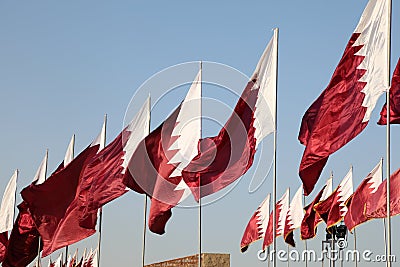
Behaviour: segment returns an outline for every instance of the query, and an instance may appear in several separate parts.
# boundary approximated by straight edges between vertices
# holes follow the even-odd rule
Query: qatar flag
[[[351,231],[358,225],[368,220],[365,214],[366,204],[371,197],[377,190],[382,181],[382,160],[377,165],[367,176],[360,184],[356,190],[347,203],[348,211],[345,216],[344,219],[345,224],[350,231]]]
[[[139,193],[146,193],[151,199],[151,203],[148,223],[150,231],[159,234],[165,234],[165,225],[172,215],[171,209],[183,201],[186,197],[190,195],[190,190],[186,183],[182,180],[182,171],[198,153],[198,142],[200,138],[201,130],[201,69],[192,84],[184,100],[164,122],[139,143],[128,164],[129,175],[124,175],[124,184],[131,189]]]
[[[8,246],[5,258],[2,264],[3,267],[24,267],[28,265],[37,257],[39,245],[39,233],[36,228],[35,224],[28,210],[27,204],[23,202],[18,205],[19,213],[15,221],[14,226],[11,232],[9,239]]]
[[[217,136],[202,139],[199,145],[201,151],[196,157],[183,171],[183,178],[190,188],[197,201],[200,198],[214,193],[226,187],[235,181],[244,174],[252,166],[254,158],[258,145],[264,137],[275,131],[276,103],[277,50],[278,36],[277,29],[275,29],[273,38],[271,39],[263,53],[251,78],[237,103],[233,113]]]
[[[301,227],[302,220],[304,215],[302,196],[302,193],[303,189],[301,185],[300,187],[297,191],[292,199],[291,203],[290,203],[285,222],[284,233],[284,238],[285,242],[295,248],[295,244],[293,232],[296,229]]]
[[[45,257],[60,248],[75,243],[97,232],[94,228],[87,229],[79,226],[79,219],[82,212],[78,195],[82,183],[81,174],[84,169],[103,146],[105,139],[105,121],[104,123],[101,132],[95,140],[63,169],[52,174],[43,184],[37,185],[32,185],[22,190],[21,195],[24,200],[27,204],[31,215],[39,232],[43,242],[43,251],[42,256]],[[96,221],[97,217],[97,213],[91,213],[91,220]]]
[[[390,112],[390,123],[393,124],[400,124],[400,58],[398,61],[392,77],[391,86],[389,94]],[[379,125],[386,125],[387,123],[387,107],[386,103],[385,103],[382,108],[380,120],[378,122]]]
[[[351,168],[335,190],[330,196],[323,201],[317,203],[314,207],[315,210],[319,215],[325,222],[327,225],[327,229],[339,223],[346,214],[348,210],[346,203],[353,193],[352,168]]]
[[[365,9],[358,24],[347,45],[343,55],[327,87],[306,112],[303,117],[298,138],[300,142],[306,146],[300,163],[299,174],[303,183],[305,196],[311,193],[330,155],[345,145],[358,135],[368,124],[372,112],[379,98],[389,85],[388,57],[389,53],[388,44],[388,31],[390,22],[389,9],[389,1],[375,0],[370,0]]]
[[[15,170],[14,174],[13,174],[8,183],[4,192],[0,208],[0,233],[6,232],[12,229],[13,227],[15,201],[17,182],[18,174],[18,170]]]
[[[387,218],[387,180],[385,179],[379,186],[375,193],[371,195],[366,203],[365,214],[368,219],[381,218]],[[394,216],[400,214],[400,169],[396,170],[390,177],[390,216]]]
[[[304,240],[310,239],[315,237],[318,225],[323,221],[319,214],[314,210],[314,206],[318,203],[323,201],[329,197],[332,193],[332,177],[329,177],[325,185],[310,204],[304,208],[305,212],[304,216],[301,223],[300,231],[301,235],[301,239]]]
[[[104,205],[127,192],[126,187],[123,183],[124,176],[129,174],[128,165],[133,153],[142,139],[149,134],[150,114],[150,97],[148,97],[132,120],[120,133],[114,140],[97,154],[86,167],[81,175],[81,182],[80,189],[78,193],[79,203],[81,212],[80,225],[85,228],[94,229],[96,222],[92,220],[93,214]]]
[[[256,241],[264,238],[267,228],[269,216],[270,202],[270,193],[267,196],[257,209],[253,215],[250,219],[247,225],[242,238],[240,246],[241,246],[241,252],[245,252],[250,244]]]
[[[285,192],[283,196],[278,201],[275,206],[275,218],[276,216],[275,224],[276,222],[275,231],[275,238],[280,236],[284,234],[285,225],[287,216],[287,214],[289,207],[289,187]],[[273,243],[273,210],[270,214],[268,224],[263,243],[263,248],[264,250]]]

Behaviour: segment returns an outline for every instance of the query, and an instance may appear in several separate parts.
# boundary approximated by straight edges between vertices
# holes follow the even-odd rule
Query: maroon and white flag
[[[28,208],[25,202],[18,205],[19,213],[15,221],[11,234],[9,238],[7,251],[2,267],[28,266],[37,256],[39,244],[39,233],[36,228],[35,224],[28,210]]]
[[[379,186],[375,193],[371,195],[366,203],[366,207],[365,214],[368,219],[381,218],[387,218],[387,202],[386,204],[387,196],[387,183],[386,178]],[[400,169],[396,170],[390,177],[390,216],[394,216],[400,214]]]
[[[323,201],[317,203],[314,207],[315,210],[319,215],[326,223],[328,228],[332,227],[341,221],[346,214],[348,210],[346,203],[353,193],[352,169],[352,167],[332,194]]]
[[[130,122],[113,141],[98,153],[85,168],[80,178],[82,182],[79,193],[79,197],[82,214],[80,220],[80,226],[87,228],[95,228],[96,221],[91,220],[93,213],[96,213],[99,208],[127,192],[126,187],[123,183],[124,176],[130,176],[128,165],[131,159],[133,153],[136,149],[141,140],[149,134],[150,114],[150,97],[148,97],[132,120]]]
[[[314,206],[318,203],[323,201],[329,197],[332,193],[332,176],[327,181],[325,185],[310,204],[304,208],[305,212],[304,216],[301,223],[300,231],[301,235],[301,239],[304,240],[310,239],[315,237],[318,225],[323,221],[319,214],[314,210]]]
[[[275,206],[275,213],[276,221],[275,219],[276,224],[275,231],[275,238],[280,236],[284,234],[285,225],[286,221],[287,214],[289,207],[289,187],[285,192],[283,196],[278,201]],[[263,243],[263,248],[264,250],[273,243],[273,210],[270,214],[268,224]]]
[[[234,112],[228,120],[217,136],[202,139],[199,144],[200,152],[196,157],[183,171],[183,178],[191,189],[195,199],[212,194],[226,187],[235,181],[244,174],[252,165],[257,148],[260,142],[269,134],[275,130],[276,86],[277,62],[277,30],[275,30],[274,36],[269,43],[261,57],[253,74],[236,105]],[[199,194],[201,190],[201,197]]]
[[[52,174],[44,183],[37,185],[32,185],[22,190],[21,195],[28,207],[43,242],[43,250],[42,255],[45,257],[54,251],[60,248],[77,242],[97,232],[94,228],[87,229],[79,226],[79,219],[82,213],[79,197],[79,193],[82,184],[81,173],[96,154],[103,146],[105,138],[105,124],[104,122],[102,130],[98,137],[84,150],[64,168]],[[91,221],[97,221],[97,213],[91,213]]]
[[[285,222],[284,233],[284,241],[293,247],[295,247],[295,243],[293,233],[294,230],[301,227],[302,220],[304,215],[302,196],[302,193],[303,189],[301,185],[300,187],[295,194],[289,206]]]
[[[256,211],[250,219],[247,225],[242,238],[240,246],[241,246],[241,252],[245,252],[250,244],[260,239],[264,239],[267,228],[269,216],[270,204],[270,193],[267,196],[257,209]]]
[[[298,138],[300,142],[306,146],[302,158],[299,169],[299,174],[304,186],[305,195],[311,193],[330,155],[352,140],[366,127],[378,99],[388,87],[389,83],[388,57],[389,53],[388,47],[388,32],[390,20],[388,9],[388,1],[376,0],[370,0],[366,7],[337,67],[327,87],[306,112],[303,117]]]
[[[17,182],[18,174],[18,170],[15,170],[14,174],[13,174],[8,183],[4,192],[0,208],[0,233],[3,233],[8,231],[12,229],[13,227],[14,213],[15,205],[15,201]]]
[[[358,225],[367,221],[368,219],[365,214],[366,208],[366,204],[371,197],[377,190],[379,186],[382,182],[382,162],[381,160],[360,184],[356,190],[347,203],[348,211],[345,216],[344,219],[345,224],[350,231],[351,231]]]
[[[390,123],[393,124],[400,124],[400,58],[398,61],[392,77],[391,86],[389,94],[390,104]],[[380,114],[381,116],[378,122],[379,125],[386,125],[387,123],[387,107],[386,102],[383,106]]]
[[[130,160],[128,165],[129,175],[124,175],[124,185],[139,193],[146,193],[151,199],[151,204],[149,218],[148,222],[150,231],[162,235],[165,231],[165,226],[167,222],[172,215],[171,209],[184,200],[191,193],[189,188],[182,178],[182,171],[198,153],[198,140],[200,139],[201,129],[201,70],[200,70],[190,88],[184,100],[164,122],[139,143]]]

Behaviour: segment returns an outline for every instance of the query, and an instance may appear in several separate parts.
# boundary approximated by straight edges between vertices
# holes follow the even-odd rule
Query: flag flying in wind
[[[43,184],[37,185],[32,185],[22,190],[21,195],[28,206],[33,219],[43,241],[43,257],[45,257],[54,251],[60,248],[77,242],[95,233],[95,229],[87,229],[79,226],[79,219],[82,212],[78,195],[82,181],[80,177],[83,170],[100,149],[104,139],[105,133],[105,125],[103,125],[102,131],[92,144],[83,151],[63,169],[52,174]],[[92,213],[91,221],[97,221],[97,213]]]
[[[366,204],[366,209],[365,214],[368,219],[379,218],[387,218],[387,206],[386,202],[387,196],[387,183],[386,178],[379,186],[375,193],[371,195]],[[396,170],[390,177],[390,216],[394,216],[400,214],[400,169]]]
[[[349,42],[328,86],[306,112],[303,117],[298,138],[300,142],[306,146],[300,163],[299,174],[304,186],[305,195],[311,193],[330,155],[352,140],[367,126],[372,112],[380,95],[387,89],[389,84],[388,59],[388,36],[389,22],[388,1],[376,0],[370,0],[365,9],[357,27],[351,37]]]
[[[247,225],[242,238],[240,246],[241,246],[241,252],[245,252],[250,244],[260,239],[264,239],[267,228],[269,216],[270,202],[270,193],[267,196],[257,209],[256,211],[250,219]]]
[[[200,138],[201,130],[201,70],[200,70],[190,88],[184,100],[168,118],[163,123],[140,142],[130,160],[128,167],[130,174],[124,177],[124,184],[133,190],[139,193],[145,193],[151,197],[151,204],[149,218],[148,222],[150,231],[162,235],[165,231],[165,226],[167,222],[172,215],[171,209],[186,198],[190,193],[190,189],[183,180],[181,172],[187,165],[198,153],[197,145]]]
[[[3,232],[5,233],[0,233],[0,263],[4,261],[5,256],[8,244],[8,232]]]
[[[8,183],[4,192],[0,208],[0,233],[6,232],[12,229],[13,227],[14,212],[15,204],[16,187],[17,185],[18,170],[15,170],[14,174],[13,174]]]
[[[351,231],[358,225],[368,220],[365,214],[366,204],[370,197],[375,193],[382,181],[382,160],[377,165],[367,176],[361,183],[356,190],[347,203],[348,211],[345,216],[344,219],[345,224],[350,231]]]
[[[392,78],[391,86],[389,94],[390,94],[389,98],[390,108],[390,123],[393,124],[400,124],[400,57],[395,68]],[[387,123],[387,107],[386,102],[383,106],[380,114],[381,116],[378,122],[379,125],[386,125]]]
[[[314,207],[315,210],[319,215],[326,223],[328,228],[329,228],[339,223],[346,214],[348,210],[346,203],[353,193],[352,168],[351,168],[335,190],[331,195],[324,200],[316,204]]]
[[[284,231],[287,214],[289,207],[289,187],[279,201],[276,203],[275,208],[276,225],[275,230],[275,237],[278,237],[284,234]],[[263,243],[263,248],[264,250],[273,243],[273,210],[270,214],[268,224]]]
[[[97,154],[84,170],[81,178],[82,182],[79,197],[83,211],[80,221],[81,226],[88,228],[94,228],[96,221],[91,220],[92,216],[100,207],[126,193],[126,186],[122,183],[124,175],[129,175],[128,163],[139,142],[149,133],[150,113],[150,96],[132,120],[116,138],[100,152]]]
[[[315,237],[318,224],[323,221],[319,215],[314,209],[314,206],[318,203],[323,201],[329,197],[332,193],[332,176],[327,181],[325,185],[319,193],[315,197],[311,204],[310,204],[304,208],[305,214],[302,220],[300,230],[301,235],[301,239],[304,240],[310,239]]]
[[[39,242],[39,233],[36,228],[35,224],[28,210],[27,204],[24,202],[18,205],[19,213],[16,219],[9,239],[8,246],[5,259],[2,265],[4,267],[24,267],[33,261],[36,257],[38,252]]]
[[[195,199],[212,194],[224,188],[235,181],[245,173],[252,165],[257,147],[264,137],[271,133],[275,130],[276,85],[277,63],[277,29],[274,36],[268,44],[257,65],[256,69],[237,103],[233,113],[217,136],[202,139],[199,144],[200,152],[196,157],[183,171],[183,177],[185,181],[191,189]],[[201,190],[201,196],[198,195]]]
[[[301,227],[302,220],[304,215],[303,207],[302,194],[303,189],[301,185],[300,187],[295,194],[289,206],[285,222],[284,231],[284,238],[285,242],[293,247],[295,247],[295,243],[293,235],[293,231],[296,229]]]

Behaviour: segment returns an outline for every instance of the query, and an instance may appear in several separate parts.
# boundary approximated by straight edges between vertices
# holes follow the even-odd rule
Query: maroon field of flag
[[[387,192],[387,183],[386,178],[379,186],[375,193],[371,195],[366,204],[366,209],[365,214],[368,219],[379,218],[387,218],[387,208],[386,204]],[[390,216],[394,216],[400,214],[400,168],[390,176],[390,189],[391,187],[390,194]]]
[[[390,103],[390,123],[393,124],[400,124],[400,58],[398,61],[392,77],[390,92],[389,91],[390,97],[389,95]],[[380,114],[381,116],[378,122],[379,125],[386,125],[387,123],[387,107],[386,102],[383,106]]]
[[[201,116],[201,69],[192,84],[184,100],[166,120],[139,143],[131,158],[128,166],[129,174],[124,176],[124,184],[131,189],[139,193],[146,193],[151,199],[151,203],[148,223],[150,231],[162,235],[165,231],[165,225],[172,215],[171,209],[190,195],[190,190],[183,180],[181,172],[184,167],[198,154],[198,142],[200,138]]]
[[[300,229],[301,239],[304,240],[314,238],[316,234],[317,226],[323,221],[319,214],[314,210],[314,206],[318,203],[329,197],[332,193],[332,176],[327,181],[325,185],[310,204],[304,208],[305,212],[304,216],[302,220]]]
[[[183,177],[196,199],[212,194],[228,186],[242,176],[252,166],[254,158],[258,145],[264,137],[273,132],[275,128],[274,123],[275,118],[276,94],[277,40],[277,34],[275,30],[274,37],[271,39],[259,61],[254,73],[251,78],[237,103],[233,113],[217,136],[202,139],[199,145],[200,152],[188,166],[183,170]],[[198,195],[200,190],[201,196]]]
[[[40,235],[36,228],[35,224],[28,210],[27,204],[24,202],[18,205],[19,213],[14,223],[14,226],[10,234],[6,256],[2,265],[4,267],[24,267],[28,265],[37,257],[39,245],[39,239]]]
[[[79,200],[81,201],[82,213],[80,220],[80,225],[86,228],[94,228],[96,223],[91,219],[93,214],[104,205],[127,192],[126,187],[122,182],[125,175],[130,175],[128,168],[129,161],[138,144],[149,132],[150,114],[150,98],[148,98],[143,105],[137,114],[118,136],[108,145],[97,154],[85,168],[81,176],[81,189],[79,192]]]
[[[345,145],[358,135],[367,125],[377,101],[389,84],[388,77],[388,30],[389,19],[388,12],[388,1],[370,0],[366,7],[358,25],[351,37],[346,47],[343,55],[327,87],[306,112],[303,117],[298,138],[300,142],[306,146],[300,163],[299,174],[304,186],[305,195],[311,193],[330,155]]]
[[[363,180],[354,193],[350,198],[347,203],[348,210],[344,218],[345,226],[351,231],[358,225],[367,221],[368,219],[365,214],[366,204],[369,199],[376,191],[378,187],[382,181],[382,161],[380,161],[376,167],[369,173],[367,177]]]
[[[270,194],[269,194],[260,205],[256,211],[250,219],[247,225],[242,238],[240,246],[241,248],[241,252],[245,252],[250,244],[256,241],[264,238],[267,228],[269,216]]]
[[[3,232],[5,233],[0,233],[0,263],[4,261],[5,256],[7,248],[8,242],[8,232]]]
[[[314,207],[315,210],[318,214],[325,222],[327,225],[327,229],[339,223],[346,214],[348,210],[346,205],[346,201],[350,198],[353,192],[352,169],[350,170],[332,194],[324,200],[316,204]]]
[[[82,212],[82,208],[79,198],[80,185],[82,184],[81,176],[81,172],[93,158],[100,149],[100,144],[105,132],[105,124],[102,131],[92,144],[84,150],[64,168],[52,174],[43,184],[37,185],[32,185],[22,190],[21,195],[24,200],[27,204],[33,219],[43,241],[43,250],[42,255],[45,257],[54,251],[60,248],[77,242],[97,232],[94,228],[87,229],[80,226],[79,222]],[[97,213],[93,212],[90,219],[93,221],[97,221]]]
[[[275,238],[280,236],[284,234],[285,223],[287,215],[287,212],[289,208],[289,189],[287,189],[282,197],[278,201],[275,206],[275,212],[276,221],[275,219],[276,224],[275,229]],[[272,210],[269,217],[268,224],[263,243],[263,250],[264,250],[273,243],[273,212]]]

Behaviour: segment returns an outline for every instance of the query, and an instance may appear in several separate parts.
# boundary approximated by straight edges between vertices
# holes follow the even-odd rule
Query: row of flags
[[[370,0],[367,5],[335,71],[327,87],[308,109],[302,119],[298,139],[305,147],[299,169],[299,175],[302,181],[303,192],[305,196],[309,195],[313,190],[330,155],[345,145],[358,135],[367,125],[378,100],[383,93],[390,89],[390,124],[400,123],[400,58],[394,71],[390,88],[389,78],[390,46],[390,11],[391,1]],[[313,202],[304,208],[304,214],[301,198],[301,187],[289,205],[289,189],[275,205],[275,220],[272,211],[269,215],[269,195],[258,208],[251,218],[245,230],[241,243],[242,252],[246,250],[249,245],[256,240],[263,239],[263,248],[268,247],[273,241],[273,237],[283,235],[285,240],[289,244],[294,245],[292,229],[301,228],[301,239],[308,239],[315,236],[317,225],[324,220],[328,228],[343,220],[350,230],[356,226],[373,218],[384,218],[387,214],[386,198],[387,194],[386,181],[382,182],[381,162],[363,181],[353,194],[352,171],[348,173],[336,189],[332,193],[332,179],[329,179],[324,187],[316,196]],[[399,194],[395,189],[399,181],[398,170],[390,178],[393,182],[390,192],[391,215],[398,214]],[[378,124],[383,125],[387,123],[387,105],[384,104]],[[274,220],[277,226],[272,227]],[[273,235],[273,227],[277,231]]]
[[[86,248],[80,260],[78,259],[78,255],[77,250],[73,256],[69,255],[67,260],[65,263],[63,260],[63,254],[61,253],[57,259],[53,262],[50,257],[48,267],[99,267],[98,262],[98,249],[93,250],[91,249],[89,253],[86,254]]]
[[[47,164],[47,154],[32,183],[21,191],[22,201],[18,206],[19,214],[14,221],[16,177],[11,181],[2,200],[0,221],[0,259],[3,258],[3,266],[27,266],[41,249],[43,258],[58,249],[93,235],[96,231],[97,215],[102,206],[126,193],[127,188],[152,198],[148,223],[150,231],[164,235],[166,224],[172,215],[172,209],[191,195],[197,200],[221,190],[241,177],[252,165],[257,148],[264,137],[276,130],[277,28],[261,57],[231,116],[216,137],[201,138],[201,111],[202,71],[201,67],[184,100],[156,129],[150,132],[150,98],[146,99],[136,115],[112,142],[107,145],[105,141],[106,122],[97,138],[77,156],[73,155],[73,145],[58,168],[46,180]],[[389,1],[370,0],[349,42],[328,86],[303,116],[298,140],[306,146],[300,165],[299,174],[303,184],[303,194],[310,195],[330,155],[354,138],[366,127],[379,96],[389,88],[388,45],[388,31],[390,23]],[[277,236],[282,235],[293,244],[293,230],[299,225],[301,188],[289,205],[289,190],[276,204],[276,219],[264,208],[269,205],[269,197],[263,202],[253,220],[257,226],[254,234],[258,239],[265,236],[264,247],[273,242],[269,233],[275,228]],[[307,209],[319,215],[310,214],[307,220],[318,223],[322,220],[336,223],[349,208],[343,204],[347,199],[350,177],[332,194],[322,191]],[[392,79],[390,115],[394,123],[399,117],[400,105],[399,74],[399,62]],[[379,186],[375,194],[386,192],[384,186]],[[378,217],[385,212],[378,207],[374,211]],[[277,222],[276,228],[266,222],[266,218]],[[347,203],[355,205],[357,197]],[[333,216],[332,210],[336,210],[338,215]],[[7,242],[7,234],[11,229],[11,233]],[[333,208],[332,203],[341,203]],[[384,117],[379,121],[384,124]]]
[[[362,181],[353,193],[353,188],[352,167],[336,188],[333,192],[332,190],[332,175],[327,181],[323,188],[319,191],[312,202],[303,208],[302,192],[303,188],[301,186],[296,192],[290,203],[289,200],[289,189],[287,189],[283,195],[277,202],[275,206],[276,212],[276,237],[283,236],[286,243],[294,247],[295,245],[293,234],[294,229],[300,229],[300,239],[305,240],[316,237],[317,226],[324,221],[328,230],[332,227],[343,221],[349,230],[353,231],[355,227],[372,219],[386,218],[386,180],[382,181],[382,160],[377,165]],[[270,193],[260,205],[250,219],[246,227],[240,244],[242,252],[245,252],[250,244],[258,240],[263,240],[263,249],[265,249],[273,243],[273,212],[269,213],[270,205]],[[392,191],[390,199],[392,205],[390,217],[400,214],[400,193],[397,189]],[[400,187],[400,168],[390,176],[392,189]]]
[[[151,203],[148,224],[149,230],[160,235],[165,233],[165,227],[172,214],[172,209],[191,195],[196,199],[212,194],[224,188],[235,181],[251,167],[257,147],[263,138],[274,131],[274,108],[276,96],[277,36],[274,34],[241,96],[232,115],[217,136],[201,139],[201,110],[202,72],[201,67],[185,98],[162,124],[150,132],[150,96],[144,103],[132,120],[110,144],[105,144],[106,123],[97,138],[76,157],[67,153],[65,159],[53,173],[46,179],[47,165],[47,155],[40,166],[33,182],[21,191],[22,201],[18,206],[19,213],[12,226],[13,219],[3,232],[11,231],[3,256],[3,266],[25,266],[34,260],[40,251],[43,258],[59,249],[75,243],[96,233],[97,215],[100,208],[127,192],[127,188],[151,198]],[[12,204],[9,200],[4,201],[14,208],[15,198]],[[71,142],[72,147],[68,151],[75,151]]]

